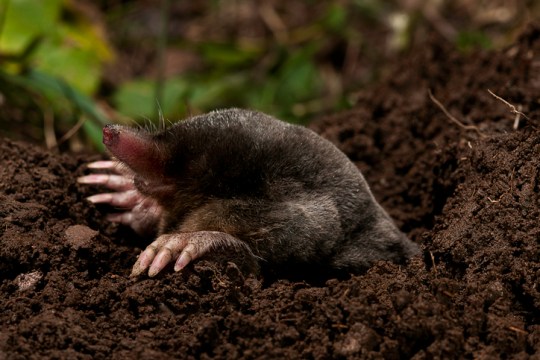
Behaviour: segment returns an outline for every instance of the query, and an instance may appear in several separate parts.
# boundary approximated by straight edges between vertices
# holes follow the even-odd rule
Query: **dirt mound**
[[[236,266],[200,261],[179,275],[168,273],[157,279],[132,280],[127,277],[142,241],[126,230],[104,222],[102,210],[83,201],[93,190],[75,184],[90,157],[53,154],[23,143],[0,139],[0,323],[0,358],[228,358],[459,358],[540,356],[540,233],[539,220],[540,116],[540,28],[531,26],[514,46],[502,52],[459,55],[435,39],[414,56],[400,62],[389,79],[376,88],[359,94],[355,110],[322,119],[311,126],[336,144],[362,169],[376,197],[414,241],[422,245],[424,255],[403,266],[380,262],[366,273],[343,280],[332,279],[321,285],[284,280],[270,282],[242,275]],[[509,106],[489,93],[488,89],[522,111],[517,121]],[[452,121],[428,95],[428,90],[456,119]]]

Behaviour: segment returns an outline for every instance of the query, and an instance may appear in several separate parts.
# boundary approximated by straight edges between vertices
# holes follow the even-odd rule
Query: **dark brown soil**
[[[243,276],[233,264],[221,267],[210,261],[200,261],[180,275],[169,273],[157,279],[129,280],[128,275],[142,244],[132,233],[103,221],[104,209],[93,207],[83,199],[94,191],[75,184],[91,157],[53,154],[27,144],[0,139],[0,359],[59,358],[73,359],[192,358],[460,358],[540,358],[540,188],[540,27],[530,27],[512,48],[494,53],[459,55],[435,39],[414,56],[399,63],[391,77],[379,86],[359,94],[355,110],[322,119],[311,126],[337,144],[362,169],[376,196],[404,231],[423,247],[423,255],[402,266],[381,262],[362,275],[314,284],[284,280],[272,281]],[[459,120],[478,129],[461,129],[428,97],[428,89]],[[487,93],[488,89],[521,109],[528,119],[521,115],[517,130],[513,128],[515,114],[500,100]]]

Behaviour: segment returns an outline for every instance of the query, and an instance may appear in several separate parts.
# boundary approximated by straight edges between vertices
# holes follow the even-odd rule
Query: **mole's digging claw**
[[[148,270],[149,277],[153,277],[163,270],[171,262],[175,261],[174,271],[180,271],[192,261],[202,256],[211,250],[215,250],[224,247],[242,248],[248,250],[251,255],[251,252],[246,244],[230,235],[225,233],[213,231],[201,231],[197,232],[165,234],[159,237],[144,250],[141,254],[133,267],[131,275],[133,277],[138,276]]]
[[[153,236],[157,231],[157,225],[162,214],[162,209],[155,200],[141,194],[135,187],[132,172],[127,168],[119,165],[120,163],[116,161],[97,161],[88,164],[88,168],[93,169],[113,171],[113,174],[105,173],[98,173],[82,176],[77,179],[78,183],[90,185],[99,185],[104,186],[114,191],[109,193],[99,193],[88,197],[87,200],[95,204],[107,204],[126,211],[119,213],[110,214],[106,217],[109,221],[121,223],[130,226],[137,234]]]
[[[117,191],[122,191],[132,189],[134,189],[133,180],[127,177],[119,175],[103,174],[92,174],[84,176],[78,178],[77,181],[82,184],[99,185],[103,185],[110,189]]]
[[[97,161],[86,164],[89,169],[110,169],[112,170],[117,168],[119,164],[117,161],[107,160],[103,161]]]

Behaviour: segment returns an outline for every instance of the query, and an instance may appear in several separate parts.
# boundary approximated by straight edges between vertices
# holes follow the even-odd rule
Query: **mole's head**
[[[173,158],[174,146],[171,145],[172,139],[168,138],[174,136],[165,131],[154,134],[146,130],[115,125],[106,125],[103,130],[103,142],[107,149],[114,157],[133,171],[135,185],[140,192],[146,195],[159,199],[169,196],[174,190],[174,177],[167,174],[171,173],[168,168]]]

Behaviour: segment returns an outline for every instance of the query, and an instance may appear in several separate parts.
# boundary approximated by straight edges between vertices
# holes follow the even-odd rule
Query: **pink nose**
[[[103,144],[107,146],[110,146],[114,144],[118,140],[119,136],[119,131],[117,127],[113,125],[106,125],[103,129]]]

